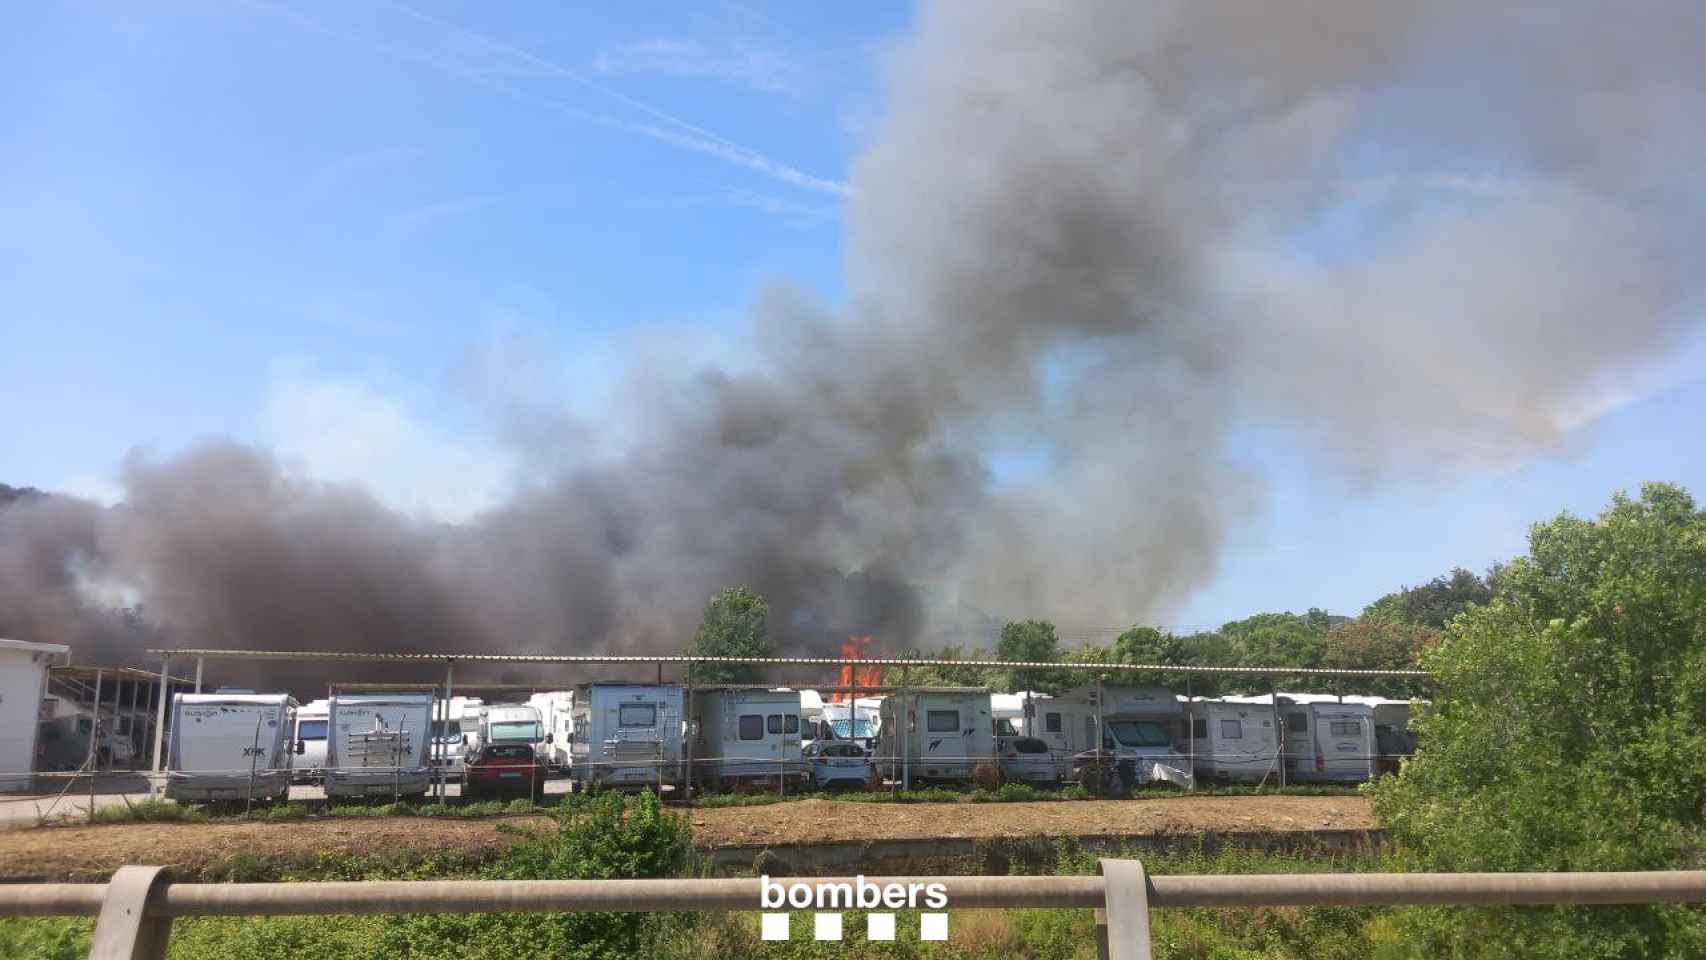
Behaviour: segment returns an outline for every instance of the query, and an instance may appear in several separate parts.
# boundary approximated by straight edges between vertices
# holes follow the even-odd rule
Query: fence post
[[[1104,877],[1104,907],[1095,911],[1097,947],[1099,960],[1152,960],[1146,873],[1140,861],[1120,859],[1100,859],[1097,872]]]
[[[111,877],[94,932],[89,956],[90,960],[163,960],[171,930],[172,917],[146,917],[146,904],[151,891],[165,879],[164,868],[153,866],[122,866]]]

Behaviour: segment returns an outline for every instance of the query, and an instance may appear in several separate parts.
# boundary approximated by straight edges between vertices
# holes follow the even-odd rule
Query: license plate
[[[518,772],[500,772],[499,776],[503,779],[520,779],[522,775]]]

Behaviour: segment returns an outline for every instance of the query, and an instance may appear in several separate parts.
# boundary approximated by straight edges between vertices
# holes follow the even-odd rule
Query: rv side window
[[[1058,712],[1049,712],[1045,714],[1045,732],[1056,733],[1062,732],[1062,715]]]
[[[763,740],[765,735],[765,721],[763,715],[741,715],[738,720],[738,735],[740,740]]]
[[[927,710],[926,725],[927,732],[958,732],[960,728],[960,713],[956,710]]]
[[[1361,722],[1354,721],[1332,721],[1329,726],[1330,736],[1360,736],[1362,732]]]
[[[656,708],[655,704],[633,703],[619,705],[618,722],[620,727],[627,728],[631,727],[648,728],[656,726]]]
[[[782,715],[768,715],[766,726],[768,732],[772,734],[780,734],[783,730],[783,726]]]
[[[86,717],[78,719],[77,728],[79,732],[86,734],[90,732],[92,727],[90,719]]]
[[[790,734],[795,734],[799,732],[799,716],[792,714],[788,714],[784,716],[784,732]]]
[[[1237,720],[1223,720],[1220,721],[1220,735],[1221,739],[1242,739],[1242,728],[1241,721]]]
[[[1202,717],[1198,717],[1193,720],[1192,727],[1192,739],[1207,739],[1208,736],[1207,719]]]
[[[1286,728],[1288,732],[1297,733],[1307,732],[1308,727],[1306,714],[1302,712],[1288,712],[1286,715]]]

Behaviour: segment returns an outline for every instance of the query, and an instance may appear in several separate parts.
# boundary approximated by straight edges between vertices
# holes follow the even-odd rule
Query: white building
[[[67,645],[0,639],[0,792],[28,790],[35,764],[40,706],[47,692],[47,671],[53,657],[68,654]]]

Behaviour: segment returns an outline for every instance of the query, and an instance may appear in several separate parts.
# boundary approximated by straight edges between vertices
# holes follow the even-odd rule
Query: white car
[[[998,737],[997,748],[999,765],[1003,781],[1047,785],[1053,785],[1059,782],[1060,774],[1056,759],[1049,745],[1043,740],[1035,737],[1013,736]]]
[[[857,744],[845,741],[822,740],[815,741],[804,749],[804,757],[814,789],[826,789],[836,786],[864,788],[870,783],[872,768],[869,754]]]

